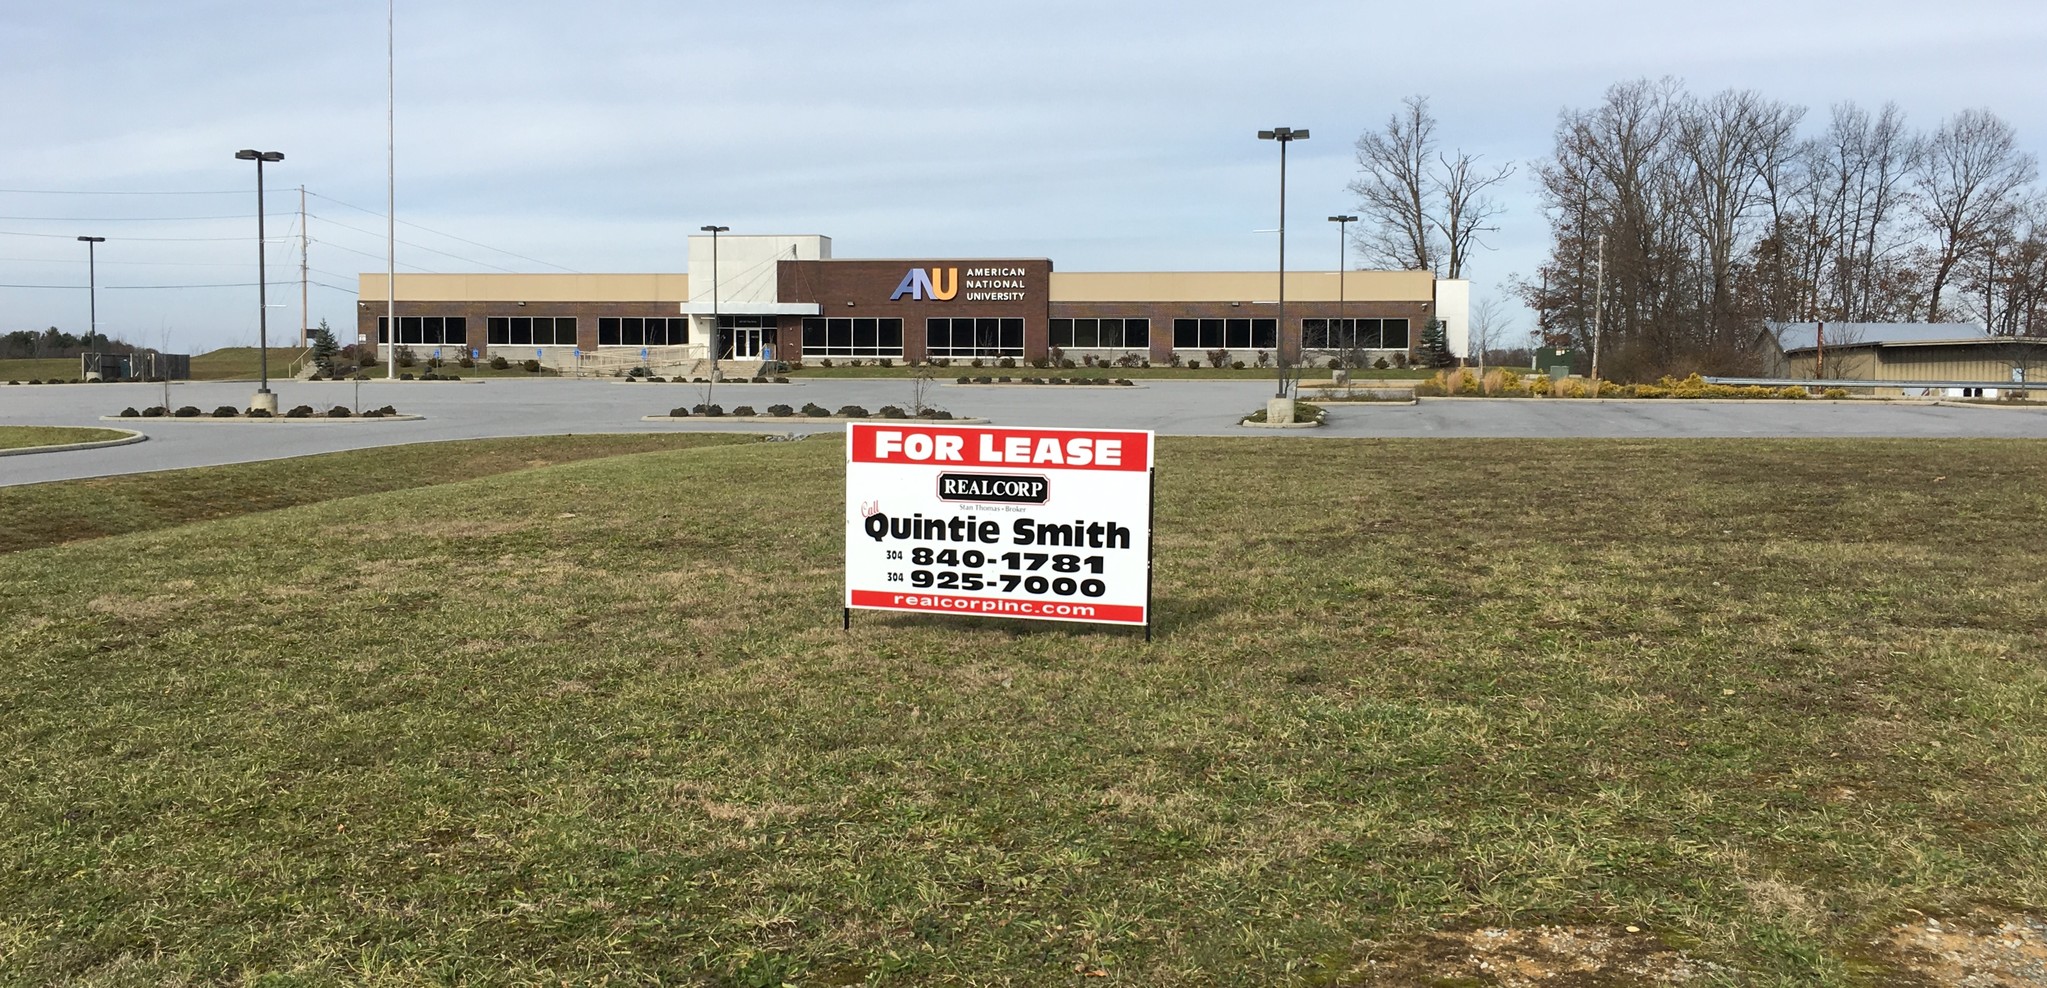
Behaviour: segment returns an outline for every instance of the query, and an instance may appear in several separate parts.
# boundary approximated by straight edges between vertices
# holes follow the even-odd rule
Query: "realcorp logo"
[[[897,301],[907,294],[914,300],[952,300],[957,294],[959,285],[958,268],[913,268],[908,270],[889,300]]]

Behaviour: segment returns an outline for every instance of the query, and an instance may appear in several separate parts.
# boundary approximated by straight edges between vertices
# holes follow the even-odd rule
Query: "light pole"
[[[1276,127],[1270,130],[1258,131],[1258,139],[1277,141],[1280,149],[1279,256],[1279,273],[1278,314],[1276,340],[1278,377],[1277,398],[1288,398],[1290,391],[1287,371],[1288,361],[1285,350],[1285,340],[1287,326],[1284,307],[1285,291],[1285,226],[1286,148],[1291,141],[1309,139],[1309,130],[1284,127]]]
[[[257,166],[259,275],[259,389],[251,404],[251,410],[260,409],[275,414],[277,402],[267,385],[267,272],[264,218],[263,164],[282,161],[285,157],[281,152],[244,149],[236,152],[236,159],[255,161]]]
[[[89,265],[89,326],[86,342],[87,349],[91,347],[96,336],[96,243],[105,242],[106,238],[94,236],[78,236],[79,241],[88,243]]]
[[[711,371],[710,375],[711,385],[706,390],[707,402],[712,389],[719,377],[719,352],[722,342],[720,327],[718,281],[718,235],[729,230],[729,226],[711,225],[704,225],[700,229],[711,234],[713,243],[712,284],[713,318],[710,335]]]
[[[1339,293],[1339,299],[1337,323],[1342,326],[1345,313],[1345,281],[1347,258],[1347,223],[1356,221],[1359,217],[1352,215],[1337,215],[1328,217],[1329,221],[1337,223],[1339,227],[1339,264],[1337,270]],[[1353,350],[1357,349],[1354,327],[1346,327],[1348,345],[1342,348],[1343,359],[1345,363],[1349,362]]]

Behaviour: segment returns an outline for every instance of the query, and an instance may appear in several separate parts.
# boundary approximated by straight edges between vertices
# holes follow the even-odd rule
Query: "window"
[[[1023,357],[1024,319],[1017,318],[932,318],[927,320],[927,355],[933,357]]]
[[[1202,350],[1225,349],[1242,350],[1257,349],[1276,349],[1277,323],[1272,319],[1174,319],[1174,347],[1178,349],[1198,349]]]
[[[466,345],[466,317],[399,317],[400,345],[439,346],[445,344]],[[378,343],[389,344],[388,317],[380,317],[378,321]]]
[[[494,346],[577,346],[577,320],[573,317],[489,317],[486,321],[487,342]]]
[[[597,346],[681,346],[689,342],[689,318],[681,316],[669,319],[658,316],[607,316],[597,321]]]
[[[806,358],[835,356],[856,357],[900,357],[903,352],[903,331],[901,318],[808,317],[803,320],[803,354]]]
[[[1305,349],[1322,350],[1339,350],[1406,349],[1408,345],[1408,320],[1401,319],[1304,319],[1303,324],[1303,345]]]
[[[1130,319],[1108,318],[1094,319],[1053,319],[1050,323],[1050,345],[1065,349],[1145,349],[1149,347],[1149,319]]]

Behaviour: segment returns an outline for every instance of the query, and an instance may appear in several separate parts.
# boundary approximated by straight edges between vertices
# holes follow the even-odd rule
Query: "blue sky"
[[[1060,270],[1261,270],[1275,263],[1277,148],[1253,135],[1276,124],[1313,130],[1289,151],[1289,267],[1334,267],[1338,242],[1326,215],[1352,209],[1353,141],[1414,93],[1430,95],[1445,143],[1521,165],[1503,193],[1510,210],[1471,273],[1479,296],[1538,262],[1547,236],[1526,162],[1546,154],[1559,110],[1592,105],[1609,83],[1641,76],[1678,76],[1695,94],[1742,87],[1806,107],[1812,130],[1835,102],[1898,103],[1922,129],[1963,107],[1987,106],[2015,125],[2028,149],[2047,147],[2046,4],[2010,0],[1725,3],[1666,7],[1581,0],[1439,6],[1320,2],[785,3],[725,5],[629,0],[399,0],[397,7],[397,199],[402,270],[647,271],[682,269],[687,234],[708,222],[742,233],[824,233],[843,257],[1051,256]],[[195,351],[255,340],[254,167],[231,156],[243,146],[285,152],[266,172],[272,249],[272,327],[288,335],[298,325],[297,186],[310,190],[311,319],[350,325],[356,273],[384,265],[386,4],[379,0],[294,5],[226,0],[9,4],[0,20],[0,286],[84,285],[84,234],[99,235],[100,327],[133,340]],[[85,326],[83,287],[0,287],[0,329]]]

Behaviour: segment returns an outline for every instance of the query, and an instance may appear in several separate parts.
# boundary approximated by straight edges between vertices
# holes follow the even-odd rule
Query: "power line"
[[[101,223],[184,221],[242,220],[255,218],[255,214],[234,214],[230,215],[146,217],[0,216],[0,220],[13,221]],[[266,219],[278,219],[296,217],[296,211],[282,213],[266,214]]]
[[[107,195],[140,196],[207,195],[242,195],[248,193],[248,189],[207,191],[115,191],[0,189],[0,194],[49,195]]]
[[[124,237],[118,239],[127,241],[146,242],[245,242],[253,238],[245,237]],[[0,231],[0,235],[74,240],[75,236],[71,234],[61,234],[12,231]],[[270,239],[271,243],[284,242],[278,239]]]
[[[507,273],[517,273],[507,268],[407,241],[398,242],[417,249]],[[348,225],[318,214],[308,214],[310,219],[319,219],[326,223],[356,232],[375,235],[375,232]]]
[[[582,273],[571,268],[530,257],[482,243],[470,240],[400,219],[399,223],[460,242],[535,263],[573,273]],[[380,218],[384,217],[383,213],[358,206],[308,190],[307,194]]]

